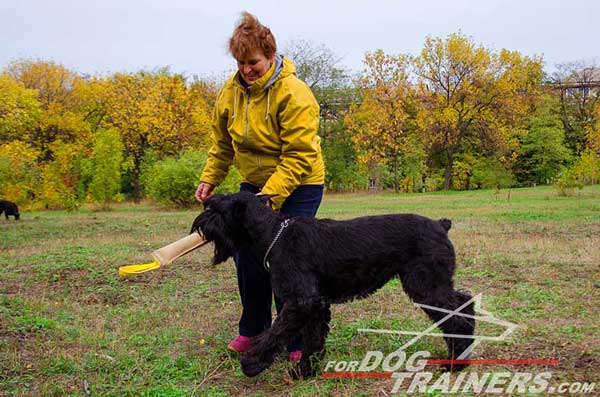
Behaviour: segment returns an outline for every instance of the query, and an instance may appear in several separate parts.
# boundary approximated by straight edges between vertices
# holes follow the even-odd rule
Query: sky
[[[375,0],[367,1],[349,0],[253,1],[213,0],[0,0],[0,69],[12,61],[24,58],[52,60],[80,73],[97,74],[128,72],[168,66],[173,72],[202,77],[221,77],[234,69],[235,63],[228,53],[226,44],[242,11],[250,11],[272,30],[281,49],[292,39],[308,40],[316,45],[325,45],[341,58],[340,65],[354,72],[360,71],[365,52],[380,49],[392,54],[405,53],[418,55],[427,36],[440,37],[459,31],[488,48],[516,50],[525,55],[543,55],[547,71],[552,71],[558,63],[584,60],[590,63],[600,63],[600,0],[412,0]]]

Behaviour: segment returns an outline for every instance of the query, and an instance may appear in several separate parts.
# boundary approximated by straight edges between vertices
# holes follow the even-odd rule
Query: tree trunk
[[[133,198],[135,203],[139,203],[141,200],[141,188],[140,181],[141,165],[142,157],[136,154],[134,157],[134,164],[132,172],[132,176]]]
[[[141,191],[142,189],[140,182],[141,168],[142,161],[145,153],[149,146],[147,136],[146,134],[138,133],[139,141],[136,148],[135,146],[132,151],[133,159],[132,181],[131,182],[133,189],[133,198],[135,203],[139,203],[141,201],[142,193]]]
[[[399,193],[399,179],[398,170],[399,166],[398,162],[398,154],[396,153],[394,157],[394,181],[395,193]]]
[[[447,155],[448,163],[447,163],[445,175],[444,190],[449,190],[452,185],[452,181],[453,159],[453,152],[451,149],[447,149]]]

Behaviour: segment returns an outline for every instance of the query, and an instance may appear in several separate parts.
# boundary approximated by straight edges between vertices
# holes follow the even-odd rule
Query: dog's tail
[[[447,233],[450,229],[452,224],[451,220],[450,220],[446,218],[441,218],[443,219],[438,220],[439,223],[445,230]]]

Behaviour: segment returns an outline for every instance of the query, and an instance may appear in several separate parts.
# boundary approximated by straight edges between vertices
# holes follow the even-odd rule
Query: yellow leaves
[[[26,139],[24,132],[32,128],[39,118],[41,113],[40,104],[37,100],[37,91],[28,89],[21,83],[15,80],[6,73],[0,75],[0,142],[4,142],[16,139]]]
[[[201,147],[210,131],[210,113],[203,95],[207,97],[211,94],[202,91],[203,87],[197,84],[192,91],[181,76],[159,73],[139,72],[133,75],[117,74],[112,77],[112,92],[106,125],[116,127],[122,132],[124,140],[130,152],[142,152],[149,146],[156,148],[162,155],[173,154],[187,147]]]
[[[366,52],[364,61],[365,67],[360,83],[363,89],[368,89],[375,90],[379,98],[387,100],[392,100],[400,98],[408,85],[408,75],[407,70],[410,58],[406,55],[393,55],[385,54],[382,50],[378,50],[374,53]]]
[[[39,152],[25,143],[20,141],[13,141],[0,146],[0,197],[12,201],[20,203],[26,202],[30,193],[33,192],[36,185],[37,173],[36,162]]]
[[[36,188],[36,194],[44,205],[49,208],[65,208],[69,210],[75,209],[80,203],[81,199],[78,195],[78,187],[83,173],[82,166],[82,162],[85,157],[89,155],[90,147],[81,143],[66,143],[59,140],[52,143],[49,148],[53,155],[53,159],[42,166],[40,186]]]
[[[5,73],[35,95],[35,100],[37,111],[32,113],[35,117],[31,123],[21,128],[23,136],[14,138],[24,140],[39,149],[43,160],[51,159],[52,154],[49,150],[49,145],[53,142],[59,140],[67,142],[77,141],[83,144],[89,143],[90,135],[90,124],[85,120],[86,116],[79,111],[78,107],[81,100],[74,95],[78,92],[74,89],[83,85],[83,79],[75,73],[61,65],[53,62],[26,60],[11,63]]]
[[[439,114],[439,117],[436,117],[437,120],[442,122],[444,125],[451,126],[456,126],[459,121],[460,116],[458,110],[452,107],[444,107]]]
[[[403,141],[406,137],[405,125],[409,117],[407,110],[414,100],[413,90],[408,80],[408,72],[409,58],[405,55],[387,55],[382,50],[378,50],[373,53],[366,53],[364,61],[365,67],[359,83],[363,91],[363,99],[360,106],[351,108],[345,119],[345,123],[354,133],[354,140],[361,153],[359,157],[364,163],[377,158],[385,158],[391,152],[396,153],[404,146]]]
[[[600,154],[600,103],[595,106],[593,113],[595,121],[595,125],[592,126],[587,129],[587,135],[588,146],[591,150],[597,154]]]
[[[14,141],[7,143],[0,146],[0,156],[9,160],[10,162],[10,166],[16,169],[18,168],[17,165],[21,163],[26,163],[30,164],[35,162],[39,154],[39,152],[25,143],[20,141]]]
[[[502,51],[495,53],[473,43],[472,39],[464,36],[460,33],[450,34],[444,41],[440,38],[428,38],[420,57],[415,60],[416,72],[420,79],[421,94],[425,99],[425,112],[419,115],[421,125],[426,125],[433,142],[456,148],[467,134],[479,134],[490,142],[506,145],[507,125],[516,126],[526,113],[528,97],[537,94],[531,87],[538,85],[542,61],[521,56],[518,52]]]
[[[59,102],[65,104],[68,100],[69,95],[72,88],[80,78],[77,74],[69,70],[62,65],[49,61],[25,60],[14,62],[7,67],[7,73],[11,75],[17,80],[23,83],[26,88],[38,90],[38,98],[41,103],[43,108],[48,108],[52,102]]]
[[[70,177],[73,173],[72,171],[76,159],[81,158],[87,153],[89,153],[89,147],[82,142],[74,143],[65,143],[61,141],[56,141],[51,144],[50,147],[54,157],[53,164],[64,181],[67,182],[67,186],[71,187],[74,186],[74,181],[70,181]]]

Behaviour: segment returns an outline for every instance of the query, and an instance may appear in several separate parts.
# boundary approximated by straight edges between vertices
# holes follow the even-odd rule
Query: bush
[[[156,162],[146,170],[146,172],[141,179],[145,182],[144,190],[149,197],[160,203],[165,205],[174,204],[178,206],[188,207],[196,202],[194,196],[198,183],[200,173],[206,162],[206,154],[193,151],[187,151],[178,158],[174,158],[170,157]]]
[[[196,190],[198,185],[201,173],[206,163],[207,154],[195,151],[186,151],[178,158],[169,157],[155,162],[144,170],[141,179],[144,185],[144,189],[147,196],[164,205],[173,205],[184,207],[189,207],[197,203],[194,196]],[[215,191],[217,193],[224,193],[238,191],[242,179],[238,171],[233,166],[227,178]]]
[[[559,196],[572,196],[576,187],[582,189],[584,185],[582,179],[578,177],[577,171],[573,168],[566,168],[561,171],[558,177],[555,181],[554,185],[558,192]]]
[[[232,166],[230,169],[228,174],[225,180],[215,189],[214,193],[230,193],[239,191],[239,187],[243,180],[241,175],[237,169],[237,168]]]
[[[473,171],[473,176],[471,182],[478,187],[486,189],[490,189],[492,188],[498,191],[503,188],[508,188],[514,185],[515,182],[512,174],[498,159],[479,159]]]
[[[432,170],[425,178],[423,186],[426,192],[434,192],[443,189],[445,179],[444,175],[445,171],[443,170]]]

